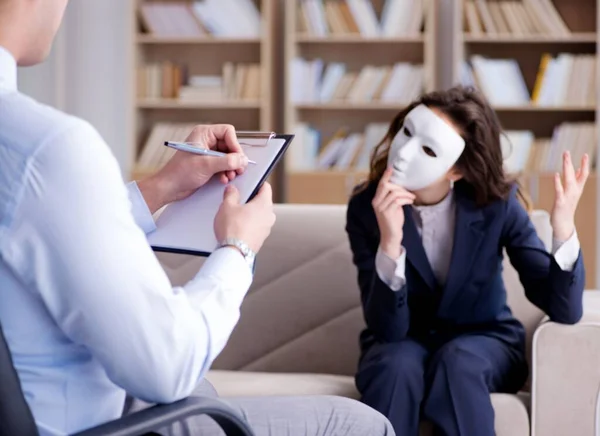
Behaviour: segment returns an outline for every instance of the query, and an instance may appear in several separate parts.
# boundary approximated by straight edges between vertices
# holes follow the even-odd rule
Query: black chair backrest
[[[14,367],[11,355],[5,340],[1,325],[0,328],[0,436],[38,436],[38,431],[30,409],[25,399],[17,373]]]

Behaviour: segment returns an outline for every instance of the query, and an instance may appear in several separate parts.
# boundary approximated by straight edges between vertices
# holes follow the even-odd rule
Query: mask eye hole
[[[423,151],[429,156],[432,157],[437,157],[436,153],[429,147],[427,146],[422,146]]]
[[[411,136],[412,138],[412,135],[410,131],[409,131],[407,127],[403,127],[403,131],[404,135],[405,135],[410,138]]]

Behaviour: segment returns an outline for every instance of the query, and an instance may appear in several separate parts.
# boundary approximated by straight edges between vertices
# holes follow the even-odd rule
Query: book
[[[379,17],[371,0],[298,0],[298,20],[297,27],[299,32],[318,37],[326,37],[332,35],[341,35],[358,34],[366,38],[405,36],[417,36],[423,31],[428,0],[385,0],[382,11]]]
[[[539,65],[532,91],[530,94],[517,61],[513,59],[493,59],[475,55],[461,65],[460,82],[466,86],[474,86],[480,89],[493,106],[519,106],[532,104],[538,106],[594,106],[596,102],[596,55],[586,54],[559,53],[555,55],[544,53],[540,57]]]
[[[424,66],[405,62],[400,62],[393,65],[365,65],[358,71],[350,70],[346,64],[339,62],[326,63],[320,58],[309,60],[297,57],[292,60],[290,87],[291,101],[297,104],[334,102],[345,101],[356,104],[372,102],[395,103],[407,103],[418,97],[424,90]]]
[[[144,3],[140,6],[139,13],[142,29],[146,33],[161,37],[216,37],[259,38],[261,33],[261,21],[260,12],[252,0],[202,0],[189,2],[179,1],[156,1]]]
[[[347,126],[341,126],[330,136],[324,137],[322,133],[307,123],[298,123],[294,131],[296,135],[296,145],[288,154],[286,161],[286,169],[291,172],[296,172],[322,170],[328,170],[343,171],[347,170],[368,171],[371,157],[374,148],[385,136],[389,127],[389,123],[382,122],[368,123],[363,131],[351,131]]]
[[[571,31],[551,0],[464,0],[464,31],[472,36],[491,35],[505,35],[520,36],[537,35],[556,36],[560,37],[570,35]]]
[[[259,101],[262,92],[261,79],[261,64],[253,64],[225,62],[222,67],[221,75],[190,74],[187,66],[167,61],[159,63],[152,63],[138,67],[138,85],[137,94],[140,99],[176,99],[188,102],[194,102],[247,101]]]

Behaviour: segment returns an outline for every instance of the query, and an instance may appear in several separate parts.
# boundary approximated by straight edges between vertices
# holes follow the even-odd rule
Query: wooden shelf
[[[542,54],[547,53],[554,57],[561,53],[571,53],[577,55],[597,55],[599,37],[597,28],[598,0],[550,0],[553,6],[572,33],[566,36],[546,35],[516,35],[512,34],[472,35],[465,26],[466,16],[464,8],[465,0],[454,1],[453,28],[466,30],[453,34],[453,58],[452,83],[460,83],[462,62],[473,55],[494,59],[514,59],[517,63],[530,95],[538,79]],[[494,106],[495,111],[499,114],[504,130],[527,130],[532,132],[537,139],[551,138],[559,125],[568,122],[593,122],[597,124],[598,101],[593,104],[564,104],[549,106],[542,106],[534,104],[507,106]],[[599,228],[597,222],[597,170],[590,176],[576,214],[576,223],[581,242],[587,274],[586,287],[597,288],[597,237]],[[554,198],[554,172],[542,172],[540,173],[525,173],[517,175],[531,196],[536,209],[551,210]],[[573,150],[574,145],[565,144],[564,146]],[[597,94],[597,89],[591,89],[590,93]],[[580,96],[576,101],[586,101]],[[561,158],[552,154],[552,158]]]
[[[469,43],[500,44],[512,43],[525,44],[569,44],[592,43],[597,43],[597,35],[593,32],[580,32],[578,33],[574,33],[569,36],[564,37],[560,37],[549,35],[534,35],[520,36],[508,34],[488,35],[474,35],[467,33],[463,33],[463,38],[464,42]]]
[[[273,78],[275,49],[275,6],[273,0],[252,0],[257,7],[260,17],[260,31],[258,35],[247,38],[206,35],[195,33],[190,36],[162,36],[143,32],[146,26],[141,17],[140,8],[155,0],[131,0],[130,20],[130,43],[132,47],[130,70],[131,112],[129,151],[131,165],[127,172],[129,178],[145,177],[155,172],[169,156],[161,145],[165,139],[178,140],[188,134],[194,125],[201,124],[224,123],[232,124],[239,130],[278,131],[273,118],[273,106],[276,102],[273,93],[275,89]],[[245,76],[230,98],[220,100],[221,93],[211,87],[211,80],[205,82],[216,99],[207,94],[197,97],[193,94],[180,94],[195,100],[172,97],[179,94],[168,84],[171,80],[178,86],[194,86],[195,78],[221,76],[224,88],[226,73],[232,80],[227,84],[236,83],[235,78],[242,67],[247,67]],[[273,186],[275,198],[279,194],[277,186]],[[151,151],[143,153],[147,145]]]
[[[552,112],[596,112],[596,106],[568,106],[566,105],[548,106],[524,105],[522,106],[495,106],[494,110],[498,111],[507,112],[539,112],[543,113]]]
[[[287,190],[288,196],[293,197],[295,203],[322,204],[346,204],[354,187],[366,179],[368,173],[359,171],[324,171],[315,171],[289,172],[286,174]]]
[[[292,176],[309,176],[313,175],[317,176],[334,177],[341,177],[356,176],[363,177],[368,175],[368,171],[351,170],[353,169],[343,171],[337,170],[329,170],[317,170],[295,171],[289,171],[288,174]]]
[[[234,38],[218,37],[218,38],[210,36],[202,37],[166,37],[143,34],[137,34],[137,42],[141,44],[221,44],[260,44],[261,40],[260,38]]]
[[[303,44],[388,44],[392,43],[396,44],[401,43],[424,43],[426,38],[422,35],[414,36],[382,37],[366,37],[359,35],[349,34],[351,35],[331,35],[323,37],[299,34],[295,38],[295,42]]]
[[[261,101],[233,101],[211,102],[193,102],[174,99],[146,99],[144,100],[138,100],[137,107],[141,109],[261,109]]]
[[[299,110],[323,110],[350,111],[363,110],[367,111],[388,110],[398,111],[410,103],[408,102],[386,103],[377,102],[367,103],[360,103],[340,102],[338,103],[309,103],[295,104],[293,107]],[[596,106],[546,106],[524,105],[522,106],[494,106],[495,111],[510,112],[595,112]]]
[[[380,110],[399,111],[408,104],[408,102],[402,103],[401,102],[395,103],[383,103],[379,102],[367,103],[360,103],[340,102],[338,103],[318,103],[296,104],[295,103],[294,108],[300,110],[317,110],[354,111],[358,110],[375,111]]]
[[[378,68],[402,63],[423,66],[423,88],[415,91],[415,96],[423,90],[429,92],[436,88],[437,80],[435,22],[439,2],[433,1],[424,16],[424,26],[419,33],[408,36],[367,36],[356,33],[351,34],[331,33],[322,37],[307,33],[310,26],[301,27],[298,4],[300,0],[285,0],[285,43],[284,124],[284,131],[296,132],[299,124],[318,131],[319,146],[323,146],[342,127],[347,129],[347,133],[365,133],[369,127],[379,128],[393,119],[409,102],[405,101],[368,101],[352,102],[344,100],[322,102],[315,100],[304,102],[294,96],[292,78],[294,59],[300,58],[308,61],[320,59],[325,67],[334,62],[346,65],[344,74],[351,73],[359,74],[368,64]],[[292,203],[346,203],[353,187],[368,174],[360,171],[293,171],[289,158],[314,160],[314,156],[303,156],[302,150],[311,150],[316,144],[301,142],[310,136],[298,131],[296,148],[299,152],[286,154],[286,166],[290,169],[284,172],[285,200]],[[381,17],[386,0],[371,0],[376,16]]]

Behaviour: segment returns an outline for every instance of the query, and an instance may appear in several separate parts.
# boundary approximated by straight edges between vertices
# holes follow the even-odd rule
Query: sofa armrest
[[[592,435],[597,434],[600,391],[600,292],[586,291],[584,298],[584,314],[582,320],[574,325],[563,325],[551,322],[543,322],[534,334],[532,356],[532,395],[531,414],[532,436],[540,436],[554,434]]]
[[[119,419],[78,433],[73,436],[133,436],[149,434],[153,434],[173,423],[193,416],[208,415],[222,428],[227,436],[253,436],[253,431],[240,415],[224,402],[217,399],[201,397],[191,397],[171,404],[154,406],[123,417]]]

